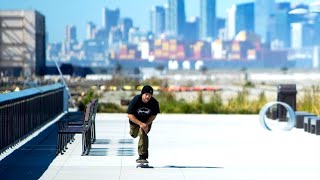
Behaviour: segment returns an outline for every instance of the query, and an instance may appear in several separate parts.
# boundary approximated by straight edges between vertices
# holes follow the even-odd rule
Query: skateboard
[[[149,163],[138,163],[136,167],[137,168],[153,168],[153,166],[149,166]]]

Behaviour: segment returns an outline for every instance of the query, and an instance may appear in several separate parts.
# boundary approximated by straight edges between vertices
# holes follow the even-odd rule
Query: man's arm
[[[128,114],[127,116],[129,119],[131,121],[139,126],[142,126],[140,125],[144,122],[142,122],[138,119],[132,114]]]
[[[146,124],[146,127],[142,129],[146,132],[144,133],[148,133],[150,129],[149,130],[149,125],[155,120],[156,116],[157,115],[153,115],[151,116],[150,116],[148,120],[145,124]]]
[[[129,120],[136,124],[143,130],[147,133],[149,130],[148,125],[147,124],[142,122],[138,119],[132,114],[128,114],[128,116]]]
[[[133,122],[139,126],[142,130],[144,130],[145,133],[148,133],[149,131],[149,125],[155,120],[156,116],[157,115],[154,115],[150,116],[147,122],[145,123],[142,122],[138,119],[132,114],[128,114],[128,116],[129,120]]]
[[[150,125],[155,119],[157,115],[152,115],[152,117],[151,115],[146,123],[146,125]]]

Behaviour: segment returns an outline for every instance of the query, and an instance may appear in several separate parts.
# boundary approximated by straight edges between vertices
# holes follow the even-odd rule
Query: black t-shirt
[[[161,112],[160,111],[159,104],[157,100],[153,97],[146,103],[145,104],[142,100],[142,95],[136,95],[131,101],[128,107],[127,113],[130,114],[132,114],[138,119],[142,122],[147,122],[148,118],[153,115],[156,115]],[[135,125],[133,124],[136,124],[129,120],[130,124]]]

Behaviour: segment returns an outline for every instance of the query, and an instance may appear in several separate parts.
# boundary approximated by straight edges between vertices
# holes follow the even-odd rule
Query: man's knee
[[[145,132],[141,129],[140,128],[138,135],[139,137],[143,139],[148,138],[148,133]]]
[[[130,130],[129,134],[134,138],[136,138],[138,135],[139,131],[139,127],[138,127],[131,125],[130,126]]]
[[[131,137],[135,138],[139,135],[137,134],[131,133],[131,130],[130,133],[129,133]]]

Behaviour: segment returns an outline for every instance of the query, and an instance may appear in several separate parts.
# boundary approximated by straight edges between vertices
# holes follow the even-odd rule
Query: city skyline
[[[167,3],[167,0],[137,0],[132,3],[129,3],[133,1],[119,0],[106,0],[108,1],[98,0],[91,2],[80,0],[76,1],[72,0],[67,1],[57,0],[58,1],[45,2],[38,0],[31,0],[22,2],[19,0],[12,0],[5,3],[1,2],[0,10],[14,10],[25,9],[30,10],[30,9],[38,11],[46,17],[46,30],[49,35],[49,42],[62,42],[65,38],[65,28],[69,25],[76,25],[78,40],[82,41],[85,37],[85,30],[86,23],[91,22],[95,23],[97,27],[101,27],[102,17],[102,10],[104,7],[112,9],[120,8],[120,18],[127,17],[132,18],[134,26],[146,31],[150,29],[150,11],[152,7],[157,5],[162,6]],[[254,2],[254,0],[231,0],[225,1],[217,0],[217,17],[226,17],[226,10],[232,6],[232,4],[238,4],[248,2]],[[200,2],[192,0],[185,0],[186,17],[187,19],[193,16],[199,17],[200,11]],[[275,2],[282,2],[301,3],[308,4],[315,0],[286,0],[288,1],[278,0]],[[73,8],[73,4],[77,4],[77,6]],[[68,10],[72,9],[72,11]]]

